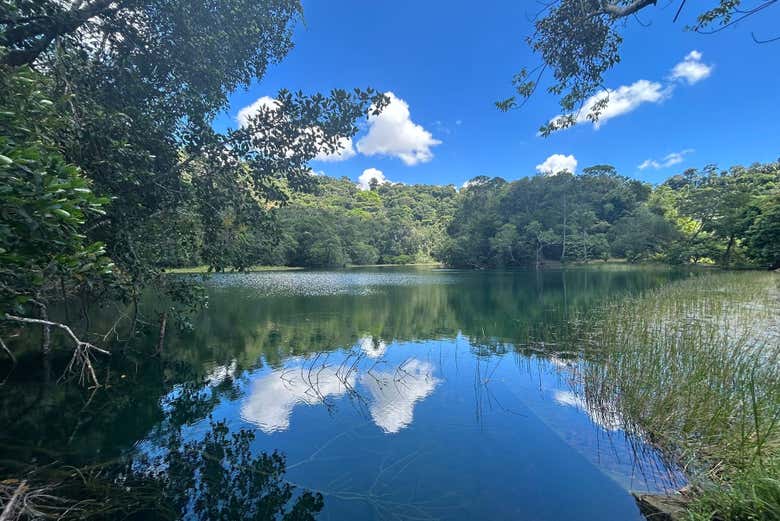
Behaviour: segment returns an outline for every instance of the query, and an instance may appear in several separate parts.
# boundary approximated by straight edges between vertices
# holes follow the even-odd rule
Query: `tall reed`
[[[582,383],[588,407],[623,424],[628,431],[643,437],[680,465],[700,493],[690,515],[704,519],[740,519],[744,517],[718,517],[738,500],[759,512],[743,519],[780,519],[772,516],[780,511],[780,482],[776,474],[780,464],[780,276],[772,273],[740,272],[697,276],[606,306],[578,336],[597,360],[582,365]]]

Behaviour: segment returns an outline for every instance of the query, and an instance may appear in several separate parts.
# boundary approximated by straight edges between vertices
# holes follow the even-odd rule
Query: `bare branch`
[[[14,355],[10,349],[9,349],[1,337],[0,339],[0,347],[7,353],[11,360],[14,365],[16,364],[16,359]]]
[[[756,44],[763,44],[770,43],[778,41],[780,41],[780,36],[772,38],[766,39],[760,39],[755,36],[755,35],[756,34],[751,32],[751,36],[753,40]]]
[[[109,351],[100,348],[88,342],[81,341],[75,334],[70,327],[64,324],[47,320],[16,316],[6,313],[5,317],[7,320],[30,324],[37,324],[47,326],[60,328],[70,337],[75,344],[73,355],[68,365],[67,371],[73,370],[77,363],[81,365],[81,381],[83,381],[86,375],[96,387],[100,385],[91,361],[91,350],[106,355],[110,355]]]
[[[656,5],[658,0],[635,0],[632,4],[624,6],[606,2],[602,4],[602,9],[595,14],[606,14],[616,18],[621,18],[629,16],[651,5]]]

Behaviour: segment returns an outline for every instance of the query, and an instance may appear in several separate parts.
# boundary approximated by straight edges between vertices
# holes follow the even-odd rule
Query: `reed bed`
[[[580,320],[579,338],[597,360],[581,365],[581,381],[588,407],[623,424],[628,432],[648,440],[685,471],[695,492],[690,511],[691,519],[780,519],[780,344],[780,275],[772,273],[736,272],[696,276],[604,307],[593,320]]]

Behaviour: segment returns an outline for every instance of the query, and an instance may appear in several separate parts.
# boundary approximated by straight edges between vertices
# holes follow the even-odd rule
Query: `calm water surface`
[[[256,455],[277,452],[285,457],[284,480],[301,490],[319,491],[325,500],[319,519],[401,519],[642,520],[629,491],[661,491],[679,484],[678,478],[641,439],[627,439],[616,419],[589,409],[579,391],[578,368],[592,358],[583,346],[559,343],[563,324],[584,312],[636,291],[659,286],[685,274],[655,269],[586,269],[539,272],[466,272],[425,268],[214,275],[208,282],[210,307],[194,320],[194,330],[169,333],[164,355],[151,370],[143,362],[112,371],[113,387],[85,407],[84,397],[50,390],[31,377],[15,376],[2,410],[6,436],[24,437],[38,447],[64,447],[80,463],[121,455],[143,466],[150,455],[165,453],[170,431],[184,440],[201,440],[223,420],[231,432],[253,431],[250,451]]]

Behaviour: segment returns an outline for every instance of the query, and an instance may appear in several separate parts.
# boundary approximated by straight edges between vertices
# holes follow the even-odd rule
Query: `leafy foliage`
[[[51,101],[37,88],[39,76],[27,68],[2,77],[0,88],[4,93],[0,107],[0,213],[0,304],[7,311],[12,307],[22,311],[29,302],[41,307],[52,294],[63,295],[111,274],[112,264],[106,255],[102,243],[89,240],[84,233],[84,225],[88,218],[103,216],[108,199],[94,195],[90,182],[79,168],[67,162],[53,144],[51,130],[61,123]]]
[[[11,97],[2,102],[16,105],[3,113],[3,172],[15,175],[15,198],[7,203],[38,212],[29,220],[13,208],[19,222],[8,229],[7,253],[32,264],[7,267],[19,277],[39,280],[42,267],[55,253],[62,256],[49,270],[81,270],[113,262],[119,297],[136,303],[143,288],[152,285],[172,298],[184,299],[185,309],[202,303],[195,295],[162,275],[162,267],[183,258],[207,262],[214,269],[243,268],[257,261],[260,252],[249,241],[260,235],[273,235],[270,212],[287,201],[290,192],[309,184],[309,161],[319,153],[333,152],[344,137],[355,134],[359,118],[378,113],[388,101],[374,90],[333,90],[329,95],[279,92],[273,107],[261,107],[237,129],[217,134],[210,125],[232,91],[263,77],[269,65],[281,60],[292,46],[292,30],[302,13],[296,0],[135,1],[111,2],[104,0],[70,3],[47,0],[40,2],[0,2],[0,66]],[[40,163],[63,182],[37,186],[35,178],[16,167],[18,160]],[[57,191],[57,208],[32,208],[45,202],[45,190]],[[105,293],[92,290],[77,292],[84,301],[96,301]],[[50,241],[62,250],[50,255],[34,241]],[[39,227],[35,219],[49,219],[56,227]],[[168,315],[169,309],[160,311],[161,322]],[[40,73],[24,72],[30,64]],[[73,259],[83,253],[80,268]],[[29,252],[41,253],[37,261]],[[132,320],[131,334],[139,322]],[[18,135],[29,130],[29,139]]]

